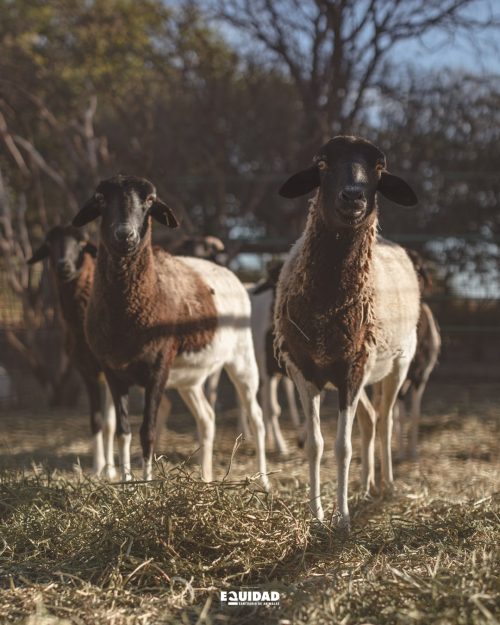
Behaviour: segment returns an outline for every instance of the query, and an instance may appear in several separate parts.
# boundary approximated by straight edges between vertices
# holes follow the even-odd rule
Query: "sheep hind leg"
[[[376,412],[365,391],[363,390],[360,396],[356,414],[361,432],[362,446],[362,475],[361,482],[364,495],[368,496],[377,494],[377,490],[375,484],[375,458]]]
[[[257,366],[254,359],[246,358],[242,358],[226,364],[225,369],[229,377],[236,389],[243,407],[250,420],[250,424],[252,431],[256,447],[258,470],[263,487],[267,490],[269,489],[269,481],[267,473],[267,469],[265,447],[265,429],[263,420],[262,411],[257,401],[258,381],[258,373]],[[246,344],[242,349],[242,353],[247,355],[248,353]]]
[[[201,386],[195,386],[195,387],[179,388],[178,391],[186,405],[196,420],[200,450],[201,475],[203,480],[209,482],[213,479],[212,469],[213,459],[213,446],[215,430],[215,415],[212,407],[207,399]]]
[[[425,387],[425,382],[419,386],[411,389],[411,415],[409,436],[408,445],[408,450],[409,458],[413,460],[417,459],[418,455],[417,447],[418,441],[419,427],[421,411],[421,405],[422,397]]]
[[[382,386],[382,391],[379,408],[380,437],[381,451],[381,489],[392,492],[394,485],[392,462],[392,452],[391,447],[393,424],[393,409],[400,388],[406,377],[409,362],[400,362],[396,361],[392,372],[381,382]]]
[[[288,454],[288,447],[282,433],[279,421],[281,413],[281,408],[278,399],[278,392],[279,376],[275,375],[267,379],[263,392],[267,392],[267,411],[264,412],[264,416],[266,428],[269,432],[270,437],[276,449],[280,455],[284,456]]]

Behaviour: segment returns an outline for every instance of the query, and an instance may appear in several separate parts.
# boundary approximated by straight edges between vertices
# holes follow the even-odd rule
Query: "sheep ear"
[[[413,206],[417,204],[418,200],[417,196],[408,184],[403,179],[383,170],[378,185],[378,191],[388,199],[402,206]]]
[[[94,220],[98,218],[101,214],[100,207],[100,202],[98,198],[94,195],[86,202],[82,208],[72,220],[72,225],[76,227],[81,227]]]
[[[176,228],[179,226],[179,222],[171,208],[166,205],[162,200],[156,199],[151,206],[149,211],[153,218],[160,223],[170,228]]]
[[[295,198],[309,193],[314,189],[318,187],[320,183],[320,178],[319,171],[316,165],[314,165],[293,175],[283,184],[279,190],[279,195],[286,198]]]
[[[50,253],[50,249],[47,243],[45,241],[34,253],[32,256],[27,262],[30,265],[40,261],[48,257]]]
[[[90,242],[86,242],[85,246],[83,248],[83,252],[88,254],[95,258],[97,257],[97,248],[94,244]]]

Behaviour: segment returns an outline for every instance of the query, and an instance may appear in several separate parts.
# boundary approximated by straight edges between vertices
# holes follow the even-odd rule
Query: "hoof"
[[[132,481],[133,477],[130,471],[123,471],[122,469],[121,474],[121,481],[123,482],[127,482]]]
[[[103,473],[105,469],[105,465],[94,465],[91,472],[91,475],[95,477],[99,477],[104,474]]]
[[[339,515],[337,518],[337,524],[336,522],[337,528],[338,530],[347,535],[349,534],[351,530],[350,517],[349,515]]]
[[[103,477],[110,481],[116,478],[117,474],[115,467],[110,465],[106,465],[103,471]]]
[[[310,505],[311,511],[316,520],[322,522],[324,521],[324,511],[321,504],[315,506],[312,502]]]
[[[271,490],[269,479],[268,480],[267,476],[263,476],[260,478],[261,484],[262,486],[265,491],[269,493]]]
[[[387,497],[389,497],[393,496],[396,492],[396,488],[394,482],[384,482],[382,485],[382,494]]]

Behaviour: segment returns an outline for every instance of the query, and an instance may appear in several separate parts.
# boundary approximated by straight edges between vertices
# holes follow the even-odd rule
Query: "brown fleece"
[[[91,254],[83,253],[83,261],[77,277],[70,281],[63,281],[54,274],[58,292],[59,304],[65,327],[65,345],[68,355],[82,374],[93,377],[97,377],[101,370],[97,360],[90,349],[85,336],[84,327],[85,314],[90,297],[94,278],[95,262]]]
[[[109,255],[104,245],[100,244],[98,253],[96,277],[87,315],[86,330],[89,343],[100,361],[111,370],[123,372],[130,382],[145,385],[150,375],[147,369],[161,360],[168,369],[177,354],[200,351],[212,342],[217,325],[217,314],[212,291],[199,275],[178,258],[172,256],[160,248],[151,246],[151,224],[138,252],[133,257],[117,258]]]
[[[305,378],[321,389],[329,382],[339,389],[339,400],[341,409],[350,404],[362,382],[365,364],[370,351],[375,344],[375,330],[373,308],[373,289],[370,277],[372,250],[375,241],[377,225],[377,215],[375,209],[367,221],[356,229],[341,228],[334,230],[325,228],[318,214],[319,193],[311,205],[302,249],[291,274],[285,277],[276,309],[276,334],[275,347],[277,355],[286,363],[288,359],[299,368]]]

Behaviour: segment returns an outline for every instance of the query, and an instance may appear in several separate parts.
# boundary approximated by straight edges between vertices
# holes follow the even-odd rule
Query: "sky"
[[[462,69],[475,74],[500,74],[500,39],[499,30],[485,29],[482,34],[475,33],[473,37],[462,37],[458,40],[451,37],[444,37],[433,32],[422,38],[400,44],[395,48],[394,52],[402,62],[409,62],[427,69],[435,69],[449,67],[455,69]],[[500,23],[500,0],[477,0],[474,4],[473,10],[468,10],[472,17],[487,20],[492,13]]]

